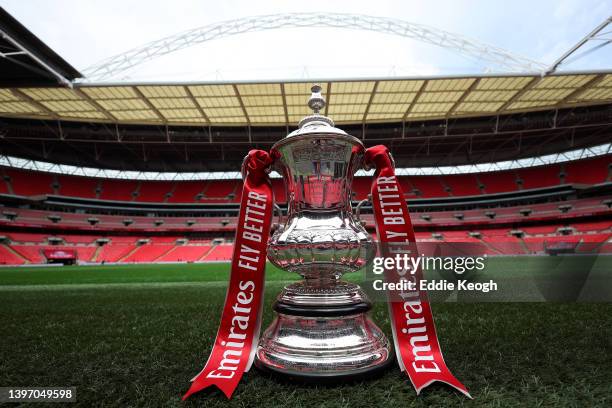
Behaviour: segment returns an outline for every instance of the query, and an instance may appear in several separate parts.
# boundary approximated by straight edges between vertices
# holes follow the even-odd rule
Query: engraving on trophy
[[[284,288],[274,305],[277,317],[262,336],[257,351],[256,366],[281,374],[305,378],[344,377],[368,373],[386,366],[391,359],[391,345],[384,334],[366,314],[372,305],[358,285],[340,280],[343,274],[357,271],[371,261],[375,253],[375,248],[371,237],[353,213],[350,200],[353,175],[361,167],[365,149],[360,140],[335,127],[332,120],[318,113],[325,105],[320,86],[314,85],[308,104],[315,112],[301,121],[298,129],[273,146],[272,153],[276,158],[277,168],[283,177],[288,195],[288,212],[286,221],[271,237],[268,244],[268,258],[273,264],[286,271],[300,274],[305,279]]]

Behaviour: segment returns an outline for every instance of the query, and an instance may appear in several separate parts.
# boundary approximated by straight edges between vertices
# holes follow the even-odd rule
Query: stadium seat
[[[519,178],[522,182],[522,189],[531,189],[556,186],[560,184],[560,176],[561,170],[559,165],[549,165],[547,166],[541,166],[530,168],[525,168],[516,170]]]
[[[492,194],[516,191],[518,188],[516,181],[517,177],[515,172],[512,170],[507,171],[480,173],[477,176],[484,187],[484,192],[487,194]]]
[[[222,244],[214,247],[208,254],[205,258],[206,261],[224,261],[231,260],[232,255],[233,251],[233,245]]]
[[[185,245],[181,246],[176,246],[173,250],[169,252],[157,259],[158,262],[193,262],[198,261],[205,257],[210,250],[212,246],[204,245]]]
[[[446,197],[450,194],[444,190],[444,187],[441,183],[439,177],[435,176],[411,176],[407,179],[413,187],[421,193],[416,195],[423,198],[442,197]]]
[[[33,196],[50,194],[54,193],[53,186],[53,175],[49,173],[25,171],[5,168],[5,173],[10,179],[14,194],[24,196]]]
[[[134,197],[132,193],[136,192],[138,186],[138,182],[134,181],[122,180],[117,180],[105,179],[102,183],[101,194],[100,192],[99,198],[104,200],[125,201],[132,201]]]
[[[475,175],[471,174],[466,175],[447,175],[443,177],[443,183],[450,188],[450,194],[453,196],[467,196],[480,195],[481,193],[478,181]]]
[[[602,183],[608,180],[610,171],[610,166],[612,163],[612,155],[606,155],[606,156],[583,160],[565,163],[565,183],[594,184]]]
[[[199,181],[187,181],[183,182],[176,182],[172,195],[167,201],[169,203],[190,203],[197,202],[196,197],[201,194],[205,187],[205,182]]]
[[[63,196],[89,198],[95,199],[97,195],[96,191],[98,184],[100,181],[97,179],[85,177],[58,175],[59,190],[58,194]]]
[[[5,245],[0,244],[0,264],[5,265],[21,265],[25,263],[26,259],[21,255],[17,253],[11,248],[10,248]]]
[[[146,182],[141,182],[137,191],[136,201],[145,202],[165,202],[169,197],[173,190],[175,185],[173,182],[159,181],[144,181]]]
[[[174,244],[146,244],[141,246],[140,246],[133,252],[124,259],[123,258],[123,262],[155,262],[159,258],[174,248]]]

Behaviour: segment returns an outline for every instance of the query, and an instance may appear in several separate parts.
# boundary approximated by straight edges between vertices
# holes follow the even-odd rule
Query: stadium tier
[[[96,242],[84,244],[67,244],[76,238],[64,234],[66,244],[58,245],[50,245],[46,236],[42,238],[19,236],[15,234],[7,234],[0,245],[0,264],[5,265],[39,264],[46,263],[45,251],[50,249],[75,250],[80,263],[146,263],[227,261],[231,259],[233,248],[231,242],[212,244],[204,244],[196,240],[193,242],[183,236],[166,237],[171,243],[157,243],[151,239],[133,237],[138,243],[126,243],[123,238],[105,237]],[[516,236],[517,230],[503,229],[458,230],[440,231],[433,233],[417,232],[417,242],[468,242],[474,244],[480,244],[479,251],[489,255],[519,255],[545,253],[548,247],[560,242],[573,244],[576,253],[609,253],[612,230],[612,222],[606,222],[586,229],[578,224],[563,225],[559,224],[551,227],[549,233],[535,233],[531,230],[526,229]],[[559,230],[569,227],[573,232],[568,235],[560,235]]]
[[[1,228],[22,228],[26,229],[41,228],[56,231],[60,234],[78,231],[89,235],[78,239],[82,241],[91,240],[90,234],[94,232],[146,233],[227,232],[234,231],[236,224],[236,216],[214,216],[183,217],[179,216],[134,216],[78,213],[16,208],[6,209],[5,207],[0,223]],[[566,200],[561,203],[542,203],[525,206],[514,206],[494,208],[481,208],[458,211],[443,211],[415,212],[411,214],[413,224],[418,230],[430,228],[490,226],[502,224],[523,224],[537,222],[557,222],[564,219],[572,220],[580,217],[603,216],[610,215],[609,203],[607,199],[595,197],[570,200]],[[370,228],[374,227],[373,214],[362,214],[361,217]]]
[[[0,220],[0,264],[11,265],[48,263],[48,249],[73,251],[79,263],[135,263],[228,261],[232,254],[232,242],[241,190],[241,180],[173,181],[124,180],[73,176],[5,168],[1,168],[0,194],[2,209]],[[610,182],[612,154],[599,157],[557,164],[485,173],[400,177],[409,204],[418,242],[470,242],[489,255],[540,254],[562,243],[571,246],[575,253],[609,252],[612,229]],[[355,202],[367,198],[370,190],[371,177],[355,177],[351,196]],[[276,202],[285,205],[285,193],[282,179],[272,179]],[[362,210],[361,218],[370,232],[375,233],[373,215],[367,205]],[[306,191],[316,199],[321,191]]]
[[[235,217],[199,217],[190,226],[186,217],[157,217],[133,216],[129,225],[125,224],[125,215],[96,215],[98,222],[92,225],[88,214],[63,213],[59,214],[41,210],[15,208],[4,212],[5,216],[0,221],[0,264],[11,265],[46,263],[45,249],[71,249],[76,251],[78,261],[84,263],[126,263],[227,261],[231,259],[232,249],[231,240],[235,225]],[[557,203],[543,203],[530,205],[526,214],[526,206],[497,207],[492,218],[492,209],[474,209],[458,212],[448,211],[412,212],[418,242],[468,242],[480,244],[483,253],[491,255],[510,255],[544,253],[548,246],[559,241],[573,243],[576,253],[595,253],[610,250],[608,242],[612,235],[609,200],[597,197],[563,201],[561,205]],[[373,214],[362,214],[362,219],[370,231],[374,232]],[[589,221],[595,217],[609,219]],[[42,229],[51,233],[32,232]],[[193,234],[207,234],[208,238]]]
[[[117,201],[165,203],[239,203],[241,192],[241,180],[175,181],[141,181],[106,179],[59,175],[8,168],[3,168],[1,173],[5,182],[0,182],[0,194],[7,194],[30,197],[50,195]],[[612,161],[612,155],[569,162],[562,164],[540,166],[514,170],[460,175],[418,176],[400,176],[407,198],[429,198],[475,196],[551,187],[567,184],[573,184],[581,186],[596,185],[610,180],[610,165]],[[366,198],[369,193],[371,177],[355,177],[353,187],[353,197],[358,200]],[[280,203],[286,202],[284,187],[281,179],[274,179],[273,186],[276,201]]]

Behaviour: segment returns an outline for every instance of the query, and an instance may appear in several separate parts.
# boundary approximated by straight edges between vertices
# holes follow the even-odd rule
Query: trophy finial
[[[312,93],[308,101],[308,106],[313,110],[312,114],[304,118],[299,122],[298,127],[301,128],[308,124],[314,125],[315,124],[324,125],[333,127],[334,125],[333,121],[329,118],[320,114],[320,112],[326,105],[325,99],[323,97],[321,92],[323,88],[318,84],[314,84],[311,88]]]
[[[311,88],[312,93],[310,98],[308,102],[308,106],[312,109],[315,114],[319,114],[319,111],[325,107],[326,103],[321,93],[322,88],[319,84],[314,84]]]

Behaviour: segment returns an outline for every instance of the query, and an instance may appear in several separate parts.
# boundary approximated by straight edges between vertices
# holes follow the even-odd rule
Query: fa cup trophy
[[[304,279],[283,288],[274,305],[277,316],[262,336],[256,351],[256,364],[259,368],[283,375],[305,379],[342,378],[369,374],[386,366],[392,358],[392,348],[387,338],[367,315],[372,305],[358,285],[340,280],[345,273],[356,272],[371,261],[376,251],[371,237],[351,210],[351,186],[354,173],[361,168],[365,149],[360,140],[335,127],[333,120],[318,113],[325,105],[320,86],[314,85],[308,105],[315,112],[299,122],[299,128],[273,146],[272,151],[278,171],[282,173],[288,196],[288,213],[286,221],[274,232],[268,243],[268,258],[273,264],[286,271],[298,273]]]

